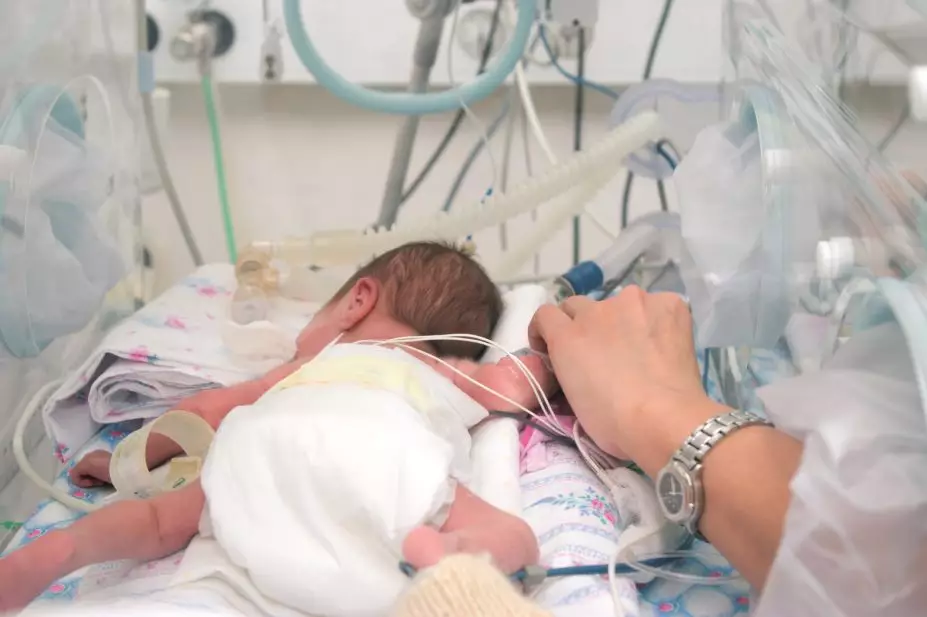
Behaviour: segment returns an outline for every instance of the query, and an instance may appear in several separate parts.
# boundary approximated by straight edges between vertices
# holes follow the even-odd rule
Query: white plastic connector
[[[817,244],[816,258],[816,268],[818,277],[825,280],[835,280],[841,278],[852,268],[856,261],[856,253],[853,240],[848,237],[837,237],[821,241]]]
[[[909,75],[909,101],[911,117],[916,121],[922,122],[927,120],[927,66],[918,66],[911,69]]]

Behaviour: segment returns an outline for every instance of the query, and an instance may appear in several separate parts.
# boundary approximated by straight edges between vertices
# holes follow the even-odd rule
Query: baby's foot
[[[403,544],[403,553],[405,560],[418,570],[435,565],[448,555],[460,553],[489,553],[498,568],[507,573],[515,572],[528,565],[536,563],[538,559],[538,550],[536,538],[530,528],[521,519],[516,519],[510,524],[502,524],[489,527],[470,528],[451,532],[442,532],[429,527],[420,527],[411,532]]]

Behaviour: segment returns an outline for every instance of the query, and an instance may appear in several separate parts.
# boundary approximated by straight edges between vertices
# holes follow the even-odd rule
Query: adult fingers
[[[536,351],[546,352],[550,341],[557,338],[558,334],[570,325],[572,321],[559,307],[548,304],[542,306],[537,310],[529,324],[528,330],[529,346]]]
[[[569,318],[574,319],[578,313],[582,312],[595,305],[596,302],[588,297],[584,296],[573,296],[568,298],[560,304],[560,308]]]

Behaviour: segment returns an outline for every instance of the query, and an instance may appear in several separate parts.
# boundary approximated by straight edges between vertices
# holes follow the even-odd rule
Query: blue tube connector
[[[464,104],[469,106],[486,98],[502,85],[521,60],[528,43],[535,18],[537,4],[536,0],[518,0],[518,19],[513,36],[504,54],[485,73],[469,83],[450,90],[434,93],[380,92],[350,82],[332,69],[321,57],[308,36],[302,18],[300,0],[283,0],[284,17],[289,37],[296,53],[307,70],[314,76],[318,83],[343,100],[371,111],[407,115],[419,115],[441,113],[458,110]]]
[[[604,283],[604,274],[602,269],[599,265],[592,261],[585,261],[578,264],[571,269],[561,277],[571,288],[575,295],[586,295],[602,287]]]

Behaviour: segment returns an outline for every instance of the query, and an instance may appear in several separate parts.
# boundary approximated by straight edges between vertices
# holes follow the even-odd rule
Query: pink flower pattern
[[[181,318],[176,316],[169,316],[165,321],[165,326],[172,329],[181,330],[186,330],[187,326]]]

